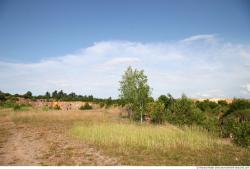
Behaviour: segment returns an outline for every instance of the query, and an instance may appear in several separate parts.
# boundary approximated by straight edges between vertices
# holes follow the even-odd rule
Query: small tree
[[[127,104],[128,104],[133,113],[133,117],[135,120],[139,120],[140,118],[141,124],[143,120],[143,116],[145,112],[147,102],[150,95],[150,88],[148,84],[147,83],[147,76],[145,75],[143,70],[139,71],[135,69],[134,71],[131,67],[127,67],[129,68],[127,69],[122,77],[122,81],[120,81],[120,98]]]
[[[49,97],[51,97],[49,92],[47,91],[45,94],[45,99],[47,99],[47,100],[51,98]]]
[[[31,99],[32,98],[32,94],[29,90],[28,92],[24,94],[24,98],[28,98]]]
[[[57,91],[56,89],[53,93],[52,91],[52,97],[53,99],[57,99],[58,95]]]

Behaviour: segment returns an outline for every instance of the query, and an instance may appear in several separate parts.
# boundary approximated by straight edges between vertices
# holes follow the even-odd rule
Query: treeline
[[[10,100],[14,101],[18,99],[16,98],[21,98],[30,99],[34,101],[38,99],[44,99],[48,101],[80,101],[91,102],[102,103],[105,107],[106,105],[108,106],[113,105],[115,104],[120,105],[121,100],[119,99],[112,99],[111,97],[104,99],[106,98],[97,98],[92,95],[77,95],[76,93],[72,92],[68,94],[64,92],[63,93],[63,90],[58,91],[56,90],[52,92],[53,93],[47,92],[43,95],[34,96],[32,93],[32,92],[29,91],[22,95],[18,94],[15,94],[13,95],[9,93],[5,93],[1,91],[0,92],[0,102],[2,101]]]

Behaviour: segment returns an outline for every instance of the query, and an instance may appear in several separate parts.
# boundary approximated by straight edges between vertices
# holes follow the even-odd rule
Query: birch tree
[[[132,112],[132,116],[134,120],[140,120],[141,122],[142,123],[145,112],[147,101],[150,95],[150,88],[148,84],[147,83],[148,80],[146,75],[145,75],[143,70],[138,71],[137,69],[132,70],[132,67],[128,67],[123,76],[122,75],[122,79],[120,82],[120,90],[119,88],[120,94],[120,99],[122,99],[127,105]]]

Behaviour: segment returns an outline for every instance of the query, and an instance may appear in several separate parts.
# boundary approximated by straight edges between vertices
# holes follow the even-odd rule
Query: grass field
[[[15,111],[8,109],[0,109],[0,116],[1,124],[0,133],[1,137],[0,144],[0,164],[16,165],[17,164],[42,165],[250,165],[250,150],[233,145],[229,140],[222,139],[200,128],[194,126],[181,128],[168,124],[162,125],[142,124],[137,124],[119,116],[121,110],[117,108],[104,109],[64,111],[65,110],[46,110],[30,108],[25,110]],[[30,156],[24,155],[28,153],[34,154]]]

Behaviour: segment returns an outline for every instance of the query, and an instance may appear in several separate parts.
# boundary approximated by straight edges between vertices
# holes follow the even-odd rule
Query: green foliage
[[[13,108],[14,112],[15,111],[26,109],[32,106],[29,104],[19,104],[12,100],[8,100],[4,102],[2,106],[4,108]]]
[[[23,98],[30,99],[32,98],[32,93],[29,91],[23,95],[25,97]]]
[[[13,110],[16,111],[21,110],[21,106],[22,105],[16,104],[13,106]]]
[[[6,101],[7,100],[4,93],[0,91],[0,103]]]
[[[81,110],[89,110],[94,108],[90,105],[88,104],[90,103],[87,103],[85,104],[78,109]]]
[[[164,104],[159,101],[155,101],[157,102],[152,102],[148,103],[147,107],[147,111],[149,114],[151,118],[151,121],[155,123],[163,123],[165,120],[165,113]]]
[[[219,113],[220,111],[220,105],[215,102],[209,101],[210,100],[205,100],[201,102],[199,101],[197,101],[196,104],[199,109],[204,112],[211,113]]]
[[[175,100],[171,95],[171,94],[166,95],[168,96],[162,95],[158,98],[158,101],[162,102],[164,104],[165,108],[166,109],[171,106],[174,102]]]
[[[45,99],[49,100],[51,97],[50,93],[47,91],[45,94]]]
[[[51,107],[46,105],[47,106],[43,106],[42,109],[44,111],[48,111],[54,108]]]
[[[220,106],[224,106],[224,107],[228,106],[228,103],[224,100],[219,100],[218,103]]]
[[[55,110],[61,110],[61,107],[58,105],[56,105],[52,108]]]
[[[101,109],[102,108],[106,105],[105,104],[104,102],[100,102],[99,104]]]
[[[231,103],[229,109],[228,114],[230,114],[232,112],[239,110],[250,109],[250,101],[245,99],[234,99],[232,103],[232,105]]]
[[[169,107],[167,109],[167,120],[172,123],[180,125],[190,125],[195,124],[202,125],[204,121],[205,118],[204,113],[201,112],[200,109],[197,108],[194,102],[190,99],[189,99],[184,95],[179,99],[177,99],[171,103]]]
[[[242,110],[236,110],[233,112],[229,114],[222,119],[222,135],[225,137],[233,137],[231,138],[235,141],[234,142],[242,146],[249,147],[250,145],[250,109],[244,109]],[[240,108],[244,108],[246,107],[242,107]],[[242,104],[242,101],[238,101],[241,102]]]
[[[148,84],[147,83],[147,76],[145,75],[143,70],[139,71],[135,69],[134,71],[131,67],[127,67],[129,68],[127,69],[122,77],[122,81],[120,81],[120,98],[127,104],[129,104],[132,111],[132,116],[134,120],[143,120],[142,117],[143,117],[145,113],[146,107],[148,100],[149,95],[150,97],[150,88]]]
[[[235,128],[233,132],[234,140],[235,143],[244,147],[250,147],[250,121],[245,121],[241,123],[238,123]]]
[[[15,104],[15,101],[11,100],[6,100],[3,104],[2,106],[5,108],[13,108]]]
[[[203,122],[202,126],[209,131],[214,133],[214,134],[218,135],[220,134],[220,130],[218,118],[212,114],[206,113],[205,114],[205,118]]]
[[[110,96],[105,102],[106,105],[105,108],[109,108],[112,104],[112,98]]]

